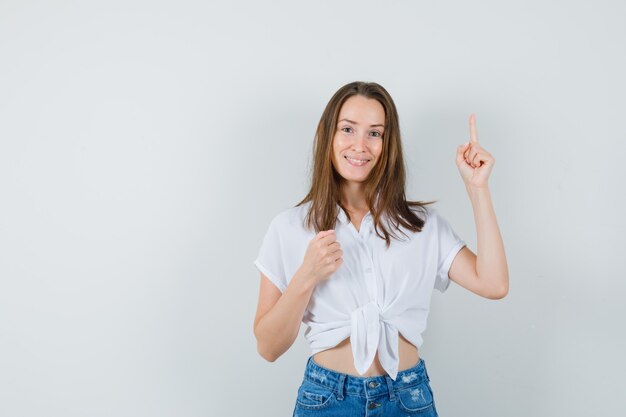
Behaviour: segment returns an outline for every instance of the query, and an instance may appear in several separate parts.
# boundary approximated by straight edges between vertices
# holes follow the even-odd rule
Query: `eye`
[[[372,131],[371,134],[376,137],[380,137],[383,135],[380,132],[376,131]]]
[[[349,127],[345,127],[341,128],[341,130],[347,133],[350,133],[350,131],[346,131],[346,129],[352,130],[351,129],[353,128]]]

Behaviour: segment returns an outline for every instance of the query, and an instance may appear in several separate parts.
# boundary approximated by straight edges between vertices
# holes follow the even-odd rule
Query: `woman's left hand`
[[[457,147],[456,163],[465,185],[474,188],[483,188],[488,186],[487,181],[495,162],[495,158],[478,143],[475,116],[472,112],[470,119],[470,141]]]

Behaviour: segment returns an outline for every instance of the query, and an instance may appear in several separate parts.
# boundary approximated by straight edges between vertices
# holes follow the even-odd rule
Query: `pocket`
[[[398,401],[399,407],[404,411],[408,413],[423,414],[434,412],[433,399],[432,391],[427,379],[419,384],[412,387],[397,391]]]
[[[334,402],[335,396],[335,391],[331,388],[316,383],[305,379],[300,386],[297,393],[296,406],[303,409],[312,410],[320,410],[329,407]]]

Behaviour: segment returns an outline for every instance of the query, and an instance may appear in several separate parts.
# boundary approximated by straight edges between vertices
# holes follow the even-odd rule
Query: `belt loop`
[[[427,370],[425,362],[424,362],[422,358],[422,363],[426,377],[429,382],[430,380]]]
[[[386,380],[389,393],[390,400],[393,401],[395,400],[395,392],[393,384],[393,380],[387,375],[385,375],[385,378]]]
[[[345,385],[346,374],[341,373],[339,377],[339,380],[337,388],[337,399],[339,400],[343,400],[344,398],[344,383]]]

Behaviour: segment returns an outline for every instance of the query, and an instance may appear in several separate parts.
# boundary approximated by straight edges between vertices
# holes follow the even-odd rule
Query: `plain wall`
[[[408,198],[440,201],[435,205],[474,252],[477,248],[473,211],[454,161],[456,147],[468,139],[468,115],[476,113],[479,143],[497,159],[489,182],[510,270],[510,294],[499,301],[483,299],[453,283],[444,295],[436,291],[421,353],[428,366],[440,416],[490,417],[618,415],[623,412],[626,266],[624,173],[626,94],[626,7],[623,1],[374,1],[258,2],[154,1],[46,2],[0,1],[0,416],[290,416],[309,352],[302,333],[287,353],[271,364],[258,355],[252,328],[260,279],[253,263],[270,220],[276,213],[297,203],[308,190],[313,135],[323,108],[337,88],[353,80],[376,81],[389,91],[398,106],[409,178]]]

